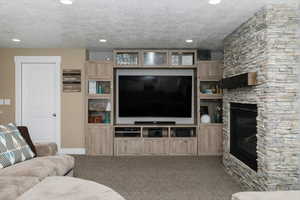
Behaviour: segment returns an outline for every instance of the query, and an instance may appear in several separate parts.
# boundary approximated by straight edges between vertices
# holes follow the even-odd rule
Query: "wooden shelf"
[[[111,98],[111,94],[88,94],[87,97],[91,99],[110,99]]]
[[[81,92],[81,70],[73,69],[64,69],[63,72],[63,77],[62,75],[63,83],[63,92],[67,93],[80,92]]]
[[[118,69],[197,69],[197,66],[136,66],[132,67],[128,66],[124,66],[120,67],[121,66],[117,66],[113,68]]]
[[[96,126],[101,127],[108,126],[112,126],[112,124],[110,123],[87,123],[88,126]]]
[[[89,75],[85,78],[88,80],[96,80],[107,81],[111,81],[111,78],[105,77],[102,78],[101,76],[97,75]]]
[[[200,93],[199,96],[200,99],[223,99],[223,95],[221,94],[204,94]]]
[[[201,126],[205,127],[210,126],[223,126],[223,123],[200,123],[199,127],[200,126],[201,128]]]
[[[134,125],[130,124],[119,124],[117,125],[113,125],[115,128],[120,127],[125,127],[123,128],[130,127],[136,127],[151,128],[157,128],[155,127],[162,128],[167,128],[169,127],[174,128],[172,127],[177,128],[195,128],[198,126],[196,125],[178,125],[180,124],[176,125],[178,124],[174,125],[136,125],[132,124]]]
[[[210,78],[203,79],[199,78],[198,80],[201,82],[218,82],[222,80],[220,79],[214,79],[216,78],[208,79]]]
[[[257,79],[256,81],[257,73],[255,72],[250,72],[242,74],[227,78],[222,79],[221,83],[221,87],[225,89],[232,89],[246,87],[253,86],[257,85]]]

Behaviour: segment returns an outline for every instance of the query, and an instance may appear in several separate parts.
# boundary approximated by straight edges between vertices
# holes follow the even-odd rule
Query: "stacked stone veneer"
[[[228,90],[224,91],[223,107],[224,129],[224,151],[223,162],[228,173],[249,189],[260,190],[275,190],[300,189],[300,146],[299,115],[298,102],[299,86],[297,77],[300,66],[299,45],[300,37],[296,34],[299,27],[299,19],[297,7],[294,5],[285,5],[269,5],[259,11],[255,15],[226,38],[224,42],[224,77],[229,77],[243,73],[250,72],[257,72],[258,85],[253,87]],[[257,136],[258,172],[254,171],[230,154],[230,102],[257,104],[258,108],[257,127]]]

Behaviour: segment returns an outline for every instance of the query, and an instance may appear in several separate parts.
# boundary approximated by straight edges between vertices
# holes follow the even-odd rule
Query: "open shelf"
[[[222,96],[222,90],[220,86],[220,81],[200,81],[200,87],[199,96],[208,97],[209,95],[214,96]]]
[[[63,72],[63,92],[81,92],[81,70],[73,69],[64,69]]]
[[[93,80],[88,80],[88,95],[91,96],[107,96],[111,95],[111,81]]]
[[[222,100],[220,99],[202,99],[204,100],[200,100],[200,123],[203,124],[214,124],[214,123],[218,124],[222,124]],[[204,115],[209,116],[209,119],[207,123],[204,121],[206,121]]]
[[[114,134],[115,132],[115,137],[131,137],[129,138],[136,137],[141,137],[141,132],[142,134],[141,128],[135,127],[128,127],[126,128],[115,128]]]
[[[204,94],[200,93],[199,96],[200,99],[223,99],[223,95],[221,94]]]
[[[114,126],[115,137],[135,137],[152,138],[156,138],[177,137],[184,137],[182,138],[191,137],[196,137],[197,135],[197,127],[196,125],[190,126],[159,126],[141,126],[131,125],[125,126],[121,125],[119,126]]]
[[[192,128],[180,127],[174,127],[176,128],[171,128],[170,132],[170,136],[174,138],[175,137],[180,138],[184,138],[195,137],[197,136],[196,132],[197,134],[196,128]]]
[[[114,125],[115,129],[117,127],[141,127],[145,128],[160,127],[181,127],[183,128],[188,127],[186,128],[193,127],[197,127],[197,125],[195,124],[183,124],[167,125],[143,125],[127,124],[116,124]]]
[[[223,123],[200,123],[200,127],[211,126],[223,126]]]
[[[88,99],[88,123],[91,124],[110,124],[111,122],[111,103],[109,99]]]
[[[143,127],[143,135],[142,133],[143,138],[157,138],[168,137],[169,135],[169,128],[163,127],[164,128],[150,127]]]

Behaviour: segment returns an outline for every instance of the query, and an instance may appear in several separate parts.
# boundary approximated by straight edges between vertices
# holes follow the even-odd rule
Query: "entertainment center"
[[[86,151],[88,155],[113,155],[117,156],[136,155],[218,155],[222,154],[222,91],[219,86],[222,78],[222,61],[197,61],[197,50],[114,50],[114,61],[87,61],[86,66]],[[209,119],[209,123],[202,123],[200,118],[204,115]]]

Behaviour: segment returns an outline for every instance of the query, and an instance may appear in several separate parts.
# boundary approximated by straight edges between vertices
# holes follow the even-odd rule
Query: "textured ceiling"
[[[60,4],[58,0],[0,0],[0,47],[53,48],[51,47],[78,48],[87,48],[91,50],[106,50],[114,48],[203,48],[217,50],[222,48],[222,42],[223,38],[244,22],[268,2],[276,2],[276,0],[223,0],[221,4],[215,6],[208,4],[208,0],[74,0],[74,4],[70,6]],[[23,41],[17,44],[12,42],[10,38],[19,38]],[[193,39],[195,43],[189,44],[185,44],[185,39]],[[106,38],[108,43],[98,43],[99,38]]]

